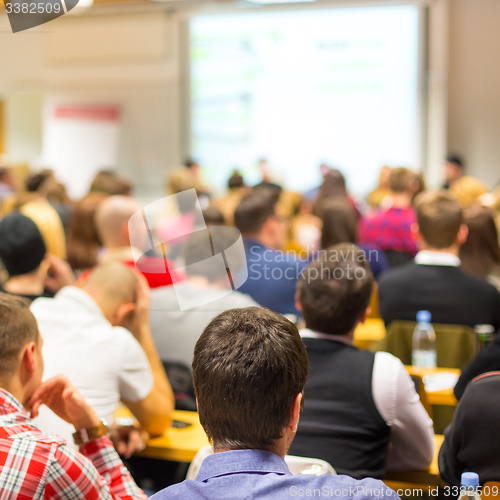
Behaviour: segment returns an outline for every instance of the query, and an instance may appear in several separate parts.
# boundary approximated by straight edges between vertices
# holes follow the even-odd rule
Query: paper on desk
[[[435,374],[425,376],[423,380],[425,387],[426,392],[436,392],[448,389],[454,388],[458,380],[458,375],[452,372],[440,372]]]

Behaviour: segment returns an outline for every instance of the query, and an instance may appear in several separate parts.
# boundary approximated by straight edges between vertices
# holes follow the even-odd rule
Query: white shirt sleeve
[[[122,343],[123,347],[119,375],[119,386],[120,398],[132,402],[137,402],[142,400],[148,396],[153,387],[154,381],[152,371],[148,360],[144,351],[139,343],[129,331],[120,327],[114,327],[124,331],[120,332],[123,337]]]
[[[400,360],[391,354],[379,351],[375,356],[372,381],[372,390],[375,404],[382,417],[391,428],[391,437],[387,465],[387,470],[424,470],[428,468],[433,458],[434,448],[434,436],[433,423],[420,401],[413,381]]]

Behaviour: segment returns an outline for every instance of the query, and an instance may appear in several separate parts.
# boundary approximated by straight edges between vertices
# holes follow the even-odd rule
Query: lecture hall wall
[[[139,195],[161,196],[166,172],[178,165],[185,149],[185,136],[181,128],[183,109],[181,95],[183,73],[181,69],[179,16],[175,13],[167,14],[161,4],[148,7],[102,8],[93,15],[68,16],[24,34],[8,35],[9,26],[5,14],[0,14],[0,99],[3,103],[6,154],[13,163],[37,163],[41,151],[43,102],[47,96],[68,99],[121,104],[124,111],[121,147],[118,159],[119,170],[136,181]],[[432,4],[440,5],[431,21],[429,92],[430,106],[427,114],[432,127],[428,139],[432,183],[437,184],[440,175],[438,160],[444,154],[447,147],[463,154],[467,158],[470,172],[492,186],[500,180],[499,158],[500,154],[500,67],[497,63],[500,46],[500,31],[496,28],[500,17],[500,2],[496,0],[433,0]]]

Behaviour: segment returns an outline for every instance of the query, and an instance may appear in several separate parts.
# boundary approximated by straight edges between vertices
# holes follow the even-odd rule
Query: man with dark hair
[[[242,294],[237,290],[232,290],[226,267],[215,265],[208,259],[213,259],[212,245],[216,239],[214,247],[215,254],[225,251],[236,242],[231,232],[237,233],[237,229],[224,227],[221,228],[212,228],[212,243],[209,238],[208,230],[195,232],[187,241],[184,250],[187,280],[172,286],[155,288],[151,293],[150,325],[154,341],[161,359],[165,361],[180,362],[190,367],[192,362],[195,344],[207,324],[217,315],[226,310],[259,305],[247,295]],[[245,264],[243,255],[233,255],[232,264],[237,271],[242,269]],[[240,262],[234,260],[241,256]]]
[[[98,500],[110,499],[135,500],[146,498],[136,485],[114,449],[107,435],[107,429],[76,389],[64,376],[58,376],[41,384],[43,374],[42,341],[35,319],[29,309],[29,303],[25,299],[0,293],[0,413],[0,498],[25,499],[67,499],[82,500],[92,498]],[[41,404],[45,404],[76,429],[75,441],[80,447],[80,452],[69,447],[62,438],[42,432],[33,426],[31,418],[36,416]]]
[[[382,477],[386,469],[411,470],[425,470],[433,458],[433,426],[416,393],[414,384],[400,360],[388,353],[380,352],[375,354],[360,350],[352,344],[355,327],[366,319],[373,285],[373,277],[363,251],[350,244],[339,244],[324,252],[319,259],[309,265],[297,287],[298,308],[302,309],[306,329],[299,331],[308,352],[310,372],[305,389],[306,399],[296,437],[289,451],[294,455],[315,457],[328,461],[338,472],[358,478],[369,477]]]
[[[234,218],[236,226],[243,235],[247,255],[248,279],[239,289],[240,292],[248,294],[259,304],[281,314],[298,315],[294,299],[295,285],[307,262],[302,261],[294,255],[285,254],[283,250],[286,240],[286,220],[277,207],[279,196],[275,191],[264,188],[254,190],[242,199],[235,212]]]
[[[395,168],[390,171],[389,180],[391,207],[379,211],[371,212],[360,221],[358,232],[358,242],[365,245],[371,245],[384,251],[392,267],[403,264],[412,259],[417,252],[416,242],[412,233],[412,227],[416,221],[415,212],[412,206],[412,198],[416,189],[416,175],[406,168]]]
[[[421,310],[430,310],[434,323],[466,325],[473,327],[478,324],[491,324],[497,331],[500,327],[500,293],[490,284],[483,280],[467,274],[460,269],[459,248],[467,240],[468,228],[464,223],[462,210],[456,200],[446,190],[421,194],[417,199],[416,208],[421,251],[416,255],[414,263],[390,270],[383,274],[379,282],[379,295],[381,315],[387,325],[395,320],[415,321],[417,312]]]
[[[444,177],[445,181],[443,187],[446,189],[450,188],[452,184],[463,176],[464,172],[464,162],[462,157],[458,155],[454,154],[449,154],[446,158],[444,166]]]
[[[73,284],[75,278],[68,264],[58,257],[47,253],[43,238],[36,224],[29,218],[19,213],[12,213],[4,218],[0,223],[0,258],[8,274],[8,278],[0,287],[0,291],[24,297],[31,301],[42,296],[51,297],[64,286]]]
[[[291,475],[284,459],[296,432],[302,403],[302,395],[308,372],[307,354],[296,327],[284,317],[265,309],[246,308],[226,311],[211,321],[196,344],[193,363],[193,376],[201,423],[213,445],[215,453],[204,460],[196,481],[188,480],[168,488],[152,497],[156,500],[169,499],[233,499],[248,498],[266,500],[285,498],[296,495],[305,496],[306,490],[321,491],[332,498],[350,498],[365,499],[398,498],[394,492],[381,483],[373,480],[357,481],[349,477],[328,475]]]

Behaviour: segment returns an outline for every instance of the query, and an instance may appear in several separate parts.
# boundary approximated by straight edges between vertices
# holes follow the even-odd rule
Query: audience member
[[[44,241],[40,232],[36,225],[30,218],[18,213],[12,213],[4,218],[0,223],[0,258],[8,274],[6,282],[0,286],[0,291],[24,297],[31,301],[42,296],[51,297],[64,286],[74,283],[74,277],[67,263],[53,255],[47,255]]]
[[[56,181],[50,188],[46,194],[46,198],[50,205],[55,209],[59,216],[66,234],[67,234],[68,230],[69,221],[74,209],[74,206],[72,201],[68,195],[64,184]]]
[[[415,212],[412,206],[412,199],[415,188],[415,174],[406,168],[397,168],[390,171],[389,184],[391,192],[392,203],[390,207],[379,211],[371,212],[360,221],[358,233],[359,243],[363,245],[372,245],[383,250],[392,266],[401,265],[411,260],[417,252],[417,246],[412,231],[412,227],[416,222]]]
[[[162,257],[144,255],[146,253],[144,248],[138,248],[132,249],[129,236],[129,220],[134,213],[141,210],[141,206],[132,198],[127,196],[110,196],[97,207],[95,220],[98,234],[104,248],[98,256],[98,262],[102,264],[113,262],[122,262],[131,267],[135,267],[143,273],[151,287],[170,285],[174,279],[179,282],[182,278],[171,261]],[[136,263],[133,256],[143,255]],[[144,241],[145,248],[149,242]],[[137,232],[142,235],[142,230]]]
[[[307,350],[309,361],[309,377],[304,390],[306,399],[295,439],[290,449],[290,454],[319,458],[327,461],[339,472],[356,478],[371,477],[383,477],[385,470],[424,470],[430,465],[433,455],[433,424],[419,400],[414,384],[400,360],[389,353],[364,351],[352,345],[355,327],[366,320],[372,290],[373,278],[362,250],[346,243],[331,247],[317,260],[309,265],[297,286],[298,307],[302,312],[306,327],[300,333]]]
[[[211,321],[196,344],[193,363],[193,376],[201,423],[214,447],[214,454],[206,458],[202,464],[196,481],[188,480],[172,486],[154,495],[151,499],[228,499],[251,498],[266,499],[287,498],[295,492],[301,496],[307,491],[326,491],[331,498],[344,498],[354,496],[360,500],[366,499],[375,500],[398,495],[380,482],[369,479],[360,482],[346,476],[324,475],[291,475],[284,459],[297,429],[308,368],[307,354],[296,327],[284,317],[265,309],[245,308],[226,311]],[[344,490],[354,493],[335,493]]]
[[[168,427],[173,406],[173,395],[153,342],[149,326],[149,290],[144,278],[123,264],[115,263],[94,268],[81,288],[65,287],[52,299],[39,298],[32,303],[31,310],[37,321],[44,342],[45,380],[57,374],[64,374],[76,386],[99,416],[109,422],[113,420],[113,414],[121,400],[126,404],[146,431],[152,434],[160,434]],[[37,424],[42,429],[69,438],[72,430],[54,413],[42,407]],[[130,321],[130,332],[122,327]]]
[[[348,194],[345,179],[342,173],[336,169],[331,169],[325,173],[322,184],[319,188],[317,197],[313,205],[312,213],[317,216],[321,217],[322,204],[327,200],[336,199],[345,199],[351,205],[355,212],[357,219],[361,216],[355,202]]]
[[[42,356],[42,339],[38,331],[36,322],[29,310],[27,302],[21,298],[0,294],[0,391],[0,495],[2,499],[70,499],[78,500],[91,499],[142,500],[147,498],[136,485],[106,436],[107,430],[94,411],[85,401],[78,391],[66,378],[59,376],[41,383],[44,364]],[[79,438],[79,452],[68,446],[62,438],[43,432],[33,425],[31,418],[36,417],[40,404],[45,404],[76,430]]]
[[[327,249],[334,245],[342,243],[355,243],[356,237],[357,222],[355,213],[351,206],[343,199],[325,201],[322,207],[322,221],[321,248]],[[371,245],[358,245],[364,252],[373,274],[376,279],[381,273],[390,267],[385,254],[375,247]]]
[[[211,244],[206,230],[194,233],[187,242],[184,254],[186,265],[187,280],[173,286],[157,288],[151,292],[151,304],[150,321],[152,334],[159,354],[163,361],[181,362],[190,367],[192,362],[195,344],[207,324],[218,314],[229,309],[259,305],[247,295],[232,290],[226,269],[215,265],[208,264],[205,260],[212,257]],[[234,239],[226,233],[218,233],[215,244],[221,249],[227,249],[234,244]],[[235,262],[233,257],[231,265],[241,268],[245,265],[245,261]]]
[[[500,336],[497,331],[494,341],[483,350],[479,352],[472,362],[468,366],[464,368],[454,389],[454,393],[457,399],[460,400],[467,386],[474,378],[487,372],[500,371]]]
[[[500,435],[497,430],[497,423],[500,417],[500,401],[496,396],[500,390],[500,372],[492,372],[479,376],[469,384],[455,411],[451,425],[444,430],[445,439],[440,450],[438,462],[440,475],[443,480],[452,486],[460,486],[461,473],[472,471],[478,474],[481,485],[489,481],[500,482]]]
[[[228,182],[228,190],[224,197],[213,200],[213,205],[221,210],[228,225],[234,226],[234,213],[243,196],[248,193],[248,189],[244,182],[243,177],[239,172],[235,171],[230,178]]]
[[[294,301],[295,285],[306,263],[300,260],[293,254],[286,254],[282,251],[286,242],[286,221],[277,208],[278,197],[274,190],[261,188],[252,192],[243,198],[235,212],[235,224],[243,236],[247,256],[248,278],[238,291],[249,295],[259,304],[281,314],[298,314]]]
[[[461,156],[454,154],[449,154],[446,158],[444,165],[444,181],[443,188],[448,189],[459,179],[464,175],[464,162]]]
[[[391,168],[385,164],[380,170],[378,186],[368,195],[367,200],[368,205],[372,208],[378,208],[379,206],[383,206],[387,203],[390,204],[391,190],[390,191],[389,179]]]
[[[461,206],[466,207],[471,206],[478,203],[480,197],[488,192],[486,185],[473,177],[464,175],[465,166],[463,158],[458,155],[448,155],[445,162],[444,169],[444,174],[445,182],[443,186],[445,189],[449,189],[451,194],[458,200]]]
[[[91,183],[89,193],[99,193],[109,195],[116,195],[131,196],[132,192],[132,186],[129,180],[124,177],[119,176],[112,170],[100,170],[95,176]]]
[[[255,185],[253,189],[266,188],[273,191],[276,196],[279,196],[283,190],[282,186],[273,181],[272,176],[271,170],[267,159],[264,158],[259,160],[258,165],[260,171],[262,176],[261,182]]]
[[[473,327],[478,324],[492,324],[497,331],[500,327],[500,294],[490,283],[465,273],[460,268],[459,249],[467,238],[468,229],[464,223],[462,210],[456,200],[446,191],[422,194],[417,201],[417,216],[421,250],[415,258],[415,262],[390,270],[383,274],[379,282],[380,311],[386,325],[395,320],[415,321],[418,310],[429,310],[435,323],[467,325]]]
[[[214,206],[210,206],[205,209],[202,212],[204,220],[207,226],[214,225],[226,225],[226,223],[224,215],[220,209]]]
[[[461,268],[465,271],[481,278],[485,279],[500,290],[500,249],[497,230],[491,209],[480,206],[474,206],[464,210],[464,221],[468,228],[468,237],[464,244],[460,247],[459,256],[461,260]]]
[[[91,268],[97,264],[98,254],[102,246],[101,240],[98,234],[95,219],[95,215],[98,207],[108,196],[107,194],[95,192],[87,195],[78,202],[75,207],[69,222],[67,245],[68,262],[75,271],[82,271]]]

